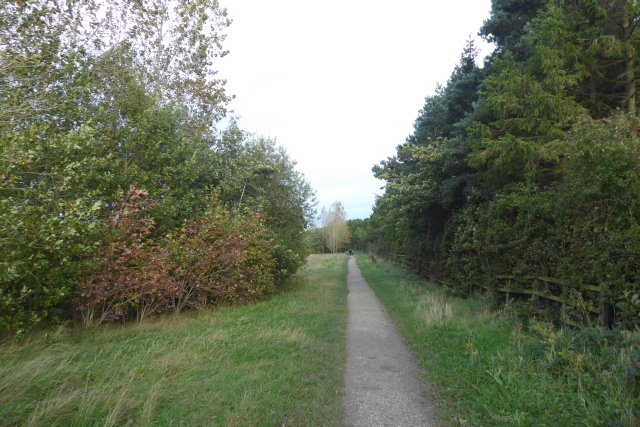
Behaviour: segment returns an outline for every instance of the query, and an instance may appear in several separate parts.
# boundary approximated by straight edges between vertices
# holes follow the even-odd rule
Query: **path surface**
[[[345,379],[345,392],[343,403],[346,412],[345,427],[369,427],[396,426],[400,427],[427,426],[436,426],[432,420],[430,407],[417,374],[417,365],[402,340],[393,322],[383,306],[362,276],[353,256],[349,261],[348,288],[348,315],[346,336],[347,342],[347,361]]]

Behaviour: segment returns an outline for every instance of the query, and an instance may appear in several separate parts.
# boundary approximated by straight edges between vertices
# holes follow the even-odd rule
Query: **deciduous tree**
[[[332,254],[334,254],[343,249],[346,244],[350,241],[350,235],[346,220],[346,212],[343,206],[340,202],[335,202],[327,209],[323,208],[320,215],[322,233],[325,244]]]

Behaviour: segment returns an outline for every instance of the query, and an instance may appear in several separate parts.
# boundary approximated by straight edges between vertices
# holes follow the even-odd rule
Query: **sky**
[[[475,39],[483,58],[493,49],[476,35],[480,27],[489,14],[491,0],[396,0],[392,2],[373,0],[326,0],[322,1],[288,0],[221,0],[220,5],[227,8],[233,23],[227,30],[224,46],[231,53],[218,62],[219,77],[227,79],[226,92],[236,96],[229,106],[239,118],[239,126],[246,131],[275,138],[287,151],[316,192],[319,209],[339,200],[345,208],[349,219],[366,218],[371,214],[376,194],[383,194],[384,181],[373,178],[371,167],[394,154],[396,148],[413,130],[413,123],[424,103],[424,98],[434,94],[437,82],[445,85],[470,35]]]

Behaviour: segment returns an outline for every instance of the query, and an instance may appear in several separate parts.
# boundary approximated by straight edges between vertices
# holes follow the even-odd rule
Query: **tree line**
[[[406,141],[396,147],[396,153],[372,168],[375,176],[387,182],[383,194],[376,199],[373,214],[368,219],[349,222],[353,245],[362,249],[403,256],[416,271],[442,283],[454,293],[467,296],[474,286],[482,285],[494,289],[502,286],[499,277],[513,277],[513,287],[527,287],[531,277],[553,277],[562,289],[544,289],[595,306],[600,298],[607,302],[617,323],[628,327],[637,325],[640,312],[640,151],[637,88],[640,45],[640,4],[630,0],[493,0],[490,17],[484,22],[479,34],[496,47],[481,66],[477,64],[478,51],[472,40],[468,42],[446,85],[438,85],[434,96],[428,96]],[[543,306],[539,311],[556,320],[562,314],[556,306]],[[598,297],[583,291],[585,285],[599,288]]]
[[[167,1],[163,0],[7,0],[0,3],[0,330],[19,335],[43,320],[58,322],[76,321],[88,326],[115,319],[142,319],[151,313],[247,301],[271,291],[294,273],[307,257],[304,231],[315,215],[313,190],[285,151],[271,139],[243,132],[233,120],[225,130],[218,130],[219,121],[228,115],[228,104],[233,98],[216,74],[215,61],[228,53],[223,47],[225,29],[232,22],[216,0]]]

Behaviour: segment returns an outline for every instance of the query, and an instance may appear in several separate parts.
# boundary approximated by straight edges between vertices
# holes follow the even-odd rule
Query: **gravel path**
[[[343,403],[346,412],[345,427],[370,427],[395,426],[402,427],[425,426],[432,427],[436,425],[431,415],[431,408],[427,400],[417,373],[417,365],[401,338],[393,322],[383,306],[362,276],[353,256],[349,261],[348,288],[348,315],[346,336],[347,342],[347,361],[345,379],[345,392]]]

